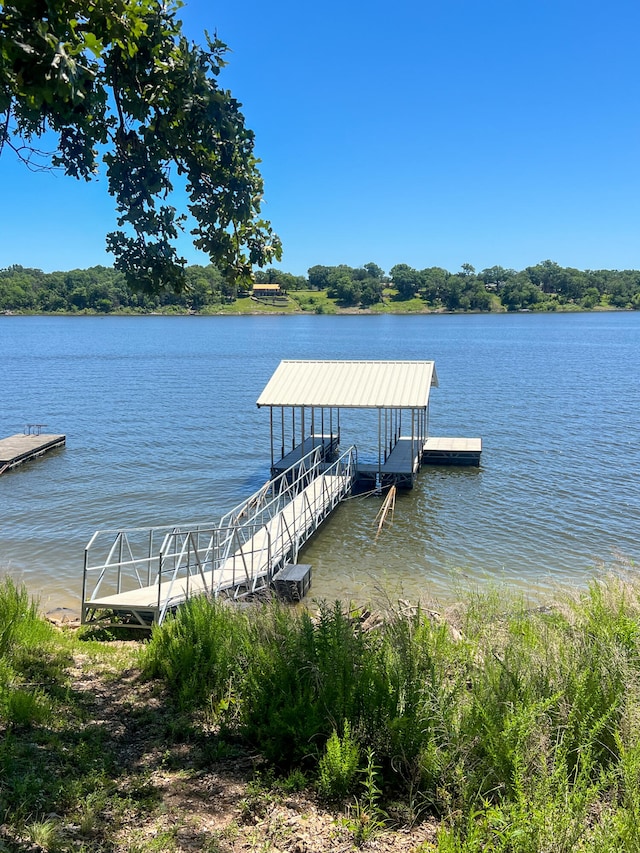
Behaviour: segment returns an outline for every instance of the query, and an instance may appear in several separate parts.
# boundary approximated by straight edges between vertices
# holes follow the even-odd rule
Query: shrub
[[[339,601],[331,608],[323,603],[315,621],[306,610],[298,614],[275,601],[254,616],[251,622],[251,652],[244,688],[241,730],[244,737],[271,761],[285,767],[298,763],[314,765],[333,729],[341,730],[348,719],[353,731],[372,731],[381,718],[382,694],[387,692],[377,635],[363,632],[357,620],[352,620]]]

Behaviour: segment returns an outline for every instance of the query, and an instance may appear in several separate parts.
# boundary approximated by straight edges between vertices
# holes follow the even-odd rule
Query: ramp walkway
[[[168,528],[142,528],[114,531],[96,531],[85,550],[82,603],[82,623],[122,623],[145,626],[160,622],[183,602],[196,595],[225,596],[237,599],[269,587],[273,577],[286,563],[295,562],[300,549],[340,501],[350,493],[357,472],[355,448],[349,448],[331,465],[322,462],[321,448],[316,448],[225,515],[218,524],[212,526],[192,525]]]

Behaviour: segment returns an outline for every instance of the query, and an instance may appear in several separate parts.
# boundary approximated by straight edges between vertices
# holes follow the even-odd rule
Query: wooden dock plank
[[[54,434],[16,434],[0,440],[0,469],[6,466],[10,468],[37,457],[57,447],[65,446],[66,435]]]
[[[467,452],[481,452],[482,448],[482,438],[477,438],[429,437],[425,443],[424,448],[425,451]]]
[[[424,445],[422,461],[426,464],[465,465],[479,466],[482,450],[482,438],[446,437],[429,437]]]

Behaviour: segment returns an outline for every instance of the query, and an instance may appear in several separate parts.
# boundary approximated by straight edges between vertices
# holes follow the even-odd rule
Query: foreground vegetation
[[[129,851],[198,849],[212,851],[349,849],[355,846],[455,853],[478,851],[637,851],[640,847],[640,585],[612,578],[572,598],[559,598],[550,606],[530,608],[504,594],[471,595],[445,615],[406,606],[377,616],[322,604],[316,616],[271,602],[241,609],[202,599],[193,601],[143,643],[100,642],[85,632],[60,632],[42,620],[23,589],[6,579],[0,589],[0,849],[25,850],[28,841],[44,850]],[[213,821],[225,790],[238,783],[238,768],[245,768],[241,797],[222,823]],[[237,774],[221,783],[220,768],[231,766]],[[176,790],[190,792],[176,812]],[[314,831],[296,835],[302,823]],[[286,807],[287,821],[274,819]]]
[[[316,265],[304,277],[273,269],[255,272],[256,283],[278,283],[285,295],[280,298],[255,300],[249,291],[230,284],[215,266],[190,266],[185,269],[185,289],[178,294],[167,288],[151,295],[129,289],[123,274],[106,267],[50,273],[14,266],[0,271],[0,312],[25,313],[235,313],[335,313],[341,311],[416,313],[432,311],[542,311],[640,308],[640,271],[630,270],[583,271],[561,267],[550,260],[518,271],[496,266],[478,272],[467,263],[455,274],[438,267],[416,270],[405,264],[396,264],[387,275],[373,262],[356,269],[345,265],[331,267]]]

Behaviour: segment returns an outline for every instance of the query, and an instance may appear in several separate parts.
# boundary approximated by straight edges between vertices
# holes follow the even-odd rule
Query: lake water
[[[354,498],[340,506],[300,557],[313,565],[313,597],[367,599],[380,588],[395,596],[451,601],[463,585],[493,582],[537,591],[580,585],[617,564],[637,564],[640,557],[640,448],[640,312],[565,314],[381,316],[164,317],[0,317],[0,438],[21,431],[25,422],[46,422],[48,432],[66,433],[67,447],[0,476],[0,571],[10,571],[42,596],[44,607],[79,606],[84,546],[95,529],[212,521],[264,483],[270,463],[268,410],[258,410],[254,402],[282,358],[435,359],[440,385],[431,394],[430,435],[483,437],[482,468],[423,468],[416,489],[399,497],[394,522],[375,542],[375,521],[380,499]],[[378,429],[343,411],[343,442],[374,445]]]

